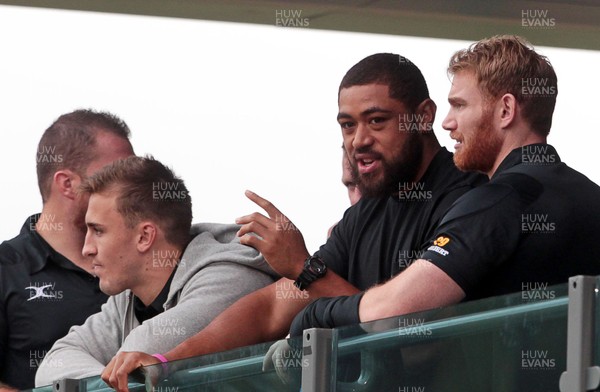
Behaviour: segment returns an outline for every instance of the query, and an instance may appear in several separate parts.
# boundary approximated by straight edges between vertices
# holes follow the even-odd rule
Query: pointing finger
[[[245,190],[245,194],[248,198],[266,211],[271,219],[274,219],[278,216],[282,215],[280,211],[269,201],[261,197],[255,193],[249,190]]]

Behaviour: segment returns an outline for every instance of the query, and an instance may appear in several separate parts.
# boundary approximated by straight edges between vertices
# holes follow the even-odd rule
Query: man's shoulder
[[[193,225],[191,231],[193,238],[187,246],[184,251],[174,279],[174,286],[178,286],[181,282],[185,282],[200,270],[212,264],[226,262],[239,265],[240,267],[248,267],[260,270],[269,274],[274,274],[260,253],[252,247],[241,244],[236,234],[240,227],[239,225],[231,224],[207,223],[198,223]]]
[[[506,173],[506,174],[496,178],[489,182],[473,189],[467,192],[456,200],[443,219],[443,223],[457,218],[480,213],[502,214],[507,211],[507,208],[523,208],[539,198],[543,191],[543,185],[531,176],[521,173]]]
[[[21,233],[13,238],[0,243],[0,265],[3,266],[13,265],[25,262],[28,260],[28,256],[33,250],[30,235],[25,233]]]
[[[0,243],[0,266],[5,266],[23,263],[30,263],[35,259],[39,257],[41,251],[40,247],[44,245],[36,238],[37,234],[35,230],[34,226],[39,214],[34,214],[27,218],[19,233],[11,239]]]
[[[236,224],[207,222],[199,222],[192,225],[190,229],[190,235],[194,238],[200,235],[211,239],[212,241],[216,241],[220,243],[228,243],[236,241],[236,234],[241,226]]]
[[[241,259],[258,256],[258,252],[254,248],[241,244],[236,234],[241,226],[233,224],[209,223],[197,223],[192,225],[191,232],[192,239],[183,251],[183,258],[188,260],[201,261],[208,263],[212,262],[214,258],[218,258],[224,254],[233,255],[240,255]],[[239,261],[237,257],[233,257],[232,262]]]
[[[600,193],[600,186],[586,176],[582,173],[561,161],[553,161],[548,163],[547,162],[523,162],[508,169],[500,174],[499,177],[512,173],[519,173],[531,176],[542,182],[564,187],[573,191],[581,191],[581,189],[574,189],[574,187],[583,187],[588,190]]]

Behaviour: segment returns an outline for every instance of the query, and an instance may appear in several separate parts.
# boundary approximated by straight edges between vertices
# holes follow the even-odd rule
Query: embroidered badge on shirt
[[[441,236],[432,242],[434,244],[427,249],[435,252],[443,256],[447,256],[449,253],[448,251],[442,248],[442,247],[446,245],[450,242],[450,237]]]

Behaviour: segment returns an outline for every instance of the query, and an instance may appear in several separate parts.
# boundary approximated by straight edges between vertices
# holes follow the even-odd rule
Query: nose
[[[452,131],[456,129],[457,125],[457,123],[452,113],[452,109],[450,109],[450,110],[446,116],[442,123],[442,127],[446,130],[448,131]]]
[[[94,243],[93,244],[92,234],[90,229],[89,228],[86,234],[84,245],[82,251],[82,255],[86,257],[88,257],[93,256],[97,254],[97,249]]]
[[[369,145],[373,144],[373,139],[370,130],[366,124],[359,123],[357,126],[352,144],[353,148],[356,150]]]

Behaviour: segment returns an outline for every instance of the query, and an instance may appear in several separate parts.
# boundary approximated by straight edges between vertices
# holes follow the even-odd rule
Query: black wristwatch
[[[294,284],[299,290],[306,290],[311,283],[325,275],[327,271],[327,266],[320,257],[314,256],[310,256],[305,260],[303,269],[301,273],[295,281]]]

